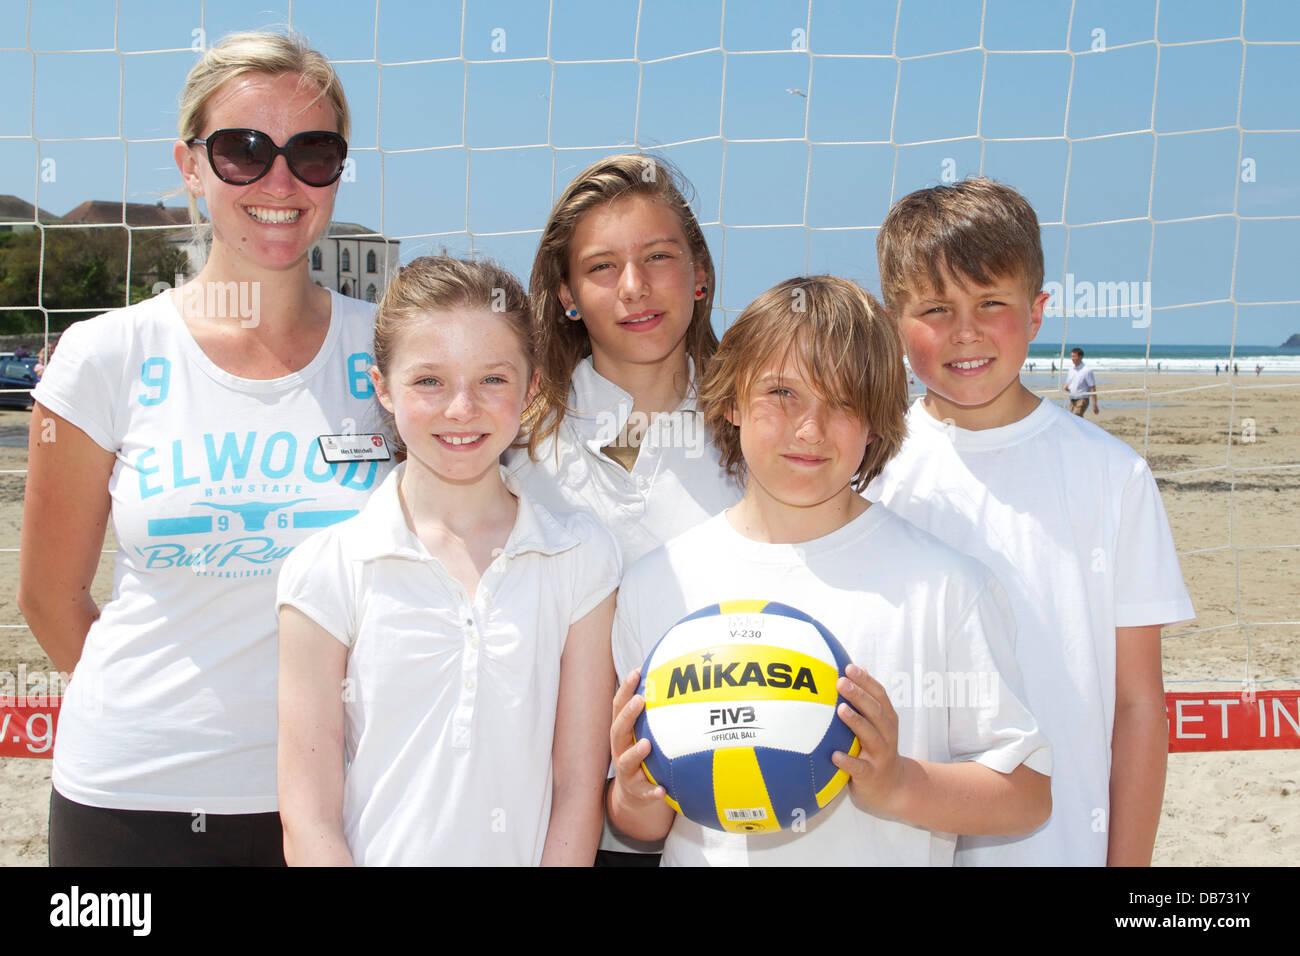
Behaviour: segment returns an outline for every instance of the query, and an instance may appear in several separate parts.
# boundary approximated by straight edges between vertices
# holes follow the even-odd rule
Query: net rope
[[[1180,549],[1180,560],[1214,554],[1231,554],[1234,574],[1232,621],[1180,629],[1166,640],[1184,640],[1236,629],[1246,640],[1243,679],[1211,676],[1167,683],[1278,683],[1300,685],[1300,675],[1254,681],[1252,634],[1262,629],[1296,628],[1300,621],[1293,613],[1280,620],[1253,619],[1243,613],[1242,554],[1300,551],[1300,542],[1261,545],[1234,542],[1238,477],[1252,472],[1287,473],[1300,468],[1300,460],[1257,467],[1233,464],[1238,393],[1296,388],[1292,383],[1239,384],[1229,375],[1223,384],[1168,386],[1153,380],[1152,339],[1157,320],[1187,309],[1213,305],[1231,305],[1232,327],[1228,363],[1236,362],[1240,304],[1236,295],[1242,220],[1300,220],[1298,215],[1249,216],[1240,214],[1241,175],[1235,177],[1232,212],[1159,219],[1155,215],[1157,158],[1163,138],[1222,131],[1236,132],[1238,171],[1244,159],[1245,133],[1298,132],[1288,127],[1243,127],[1241,114],[1250,46],[1300,47],[1300,40],[1246,40],[1246,3],[1235,34],[1180,41],[1159,40],[1160,0],[1156,0],[1152,37],[1105,45],[1104,52],[1073,49],[1077,0],[1071,2],[1065,47],[991,48],[984,43],[989,0],[982,4],[978,45],[912,55],[899,54],[899,32],[905,0],[895,6],[890,53],[817,53],[812,2],[808,1],[803,20],[805,48],[731,49],[726,42],[727,0],[721,0],[716,43],[660,57],[640,57],[645,0],[637,3],[632,57],[563,59],[552,56],[555,1],[547,5],[545,56],[473,58],[467,52],[468,1],[461,2],[459,55],[424,59],[381,60],[380,19],[383,0],[375,0],[370,58],[334,59],[335,65],[374,64],[377,73],[374,147],[354,147],[354,153],[375,155],[379,168],[379,203],[374,215],[380,235],[403,242],[403,259],[435,251],[441,240],[468,238],[472,252],[481,241],[517,236],[540,236],[541,222],[534,229],[472,230],[471,188],[477,154],[535,148],[550,149],[553,201],[555,176],[565,154],[642,149],[661,151],[701,143],[719,143],[722,157],[715,218],[701,218],[701,225],[721,232],[714,252],[719,289],[717,311],[724,327],[739,309],[720,304],[733,263],[727,246],[733,232],[797,228],[805,230],[803,272],[812,269],[814,235],[825,232],[872,232],[879,222],[832,226],[809,220],[814,146],[890,146],[893,152],[889,202],[900,198],[899,173],[901,148],[951,143],[979,142],[979,172],[998,178],[998,168],[984,168],[988,144],[1018,142],[1065,142],[1065,185],[1059,210],[1038,208],[1041,224],[1065,230],[1060,278],[1065,278],[1074,231],[1131,222],[1146,223],[1153,233],[1148,246],[1145,279],[1153,277],[1157,225],[1229,218],[1234,220],[1231,297],[1147,305],[1150,314],[1140,386],[1106,390],[1107,397],[1129,395],[1146,403],[1140,452],[1147,457],[1151,445],[1153,404],[1182,394],[1227,388],[1230,401],[1223,464],[1157,472],[1156,478],[1167,481],[1220,473],[1229,483],[1227,544]],[[22,47],[0,40],[0,53],[25,53],[32,58],[32,117],[27,135],[0,135],[0,142],[19,140],[34,142],[38,157],[47,143],[111,141],[123,144],[123,199],[129,196],[131,145],[171,142],[172,137],[128,138],[123,129],[124,75],[127,58],[191,52],[190,46],[124,51],[119,38],[121,8],[115,7],[113,48],[35,50],[31,43],[32,0],[28,0],[27,31]],[[116,136],[37,137],[37,56],[93,54],[116,54],[120,63]],[[990,53],[1068,54],[1070,60],[1062,126],[1055,136],[997,137],[983,135],[986,80]],[[1155,130],[1162,53],[1168,49],[1238,40],[1242,45],[1234,124],[1164,132]],[[1070,177],[1077,143],[1148,133],[1153,139],[1145,216],[1073,223],[1067,219]],[[982,57],[976,133],[917,140],[897,139],[902,70],[907,62],[974,53]],[[496,146],[468,146],[470,66],[545,62],[549,68],[545,141]],[[786,91],[805,98],[802,136],[727,137],[724,123],[729,60],[776,53],[808,59],[808,89]],[[810,104],[816,95],[816,61],[836,59],[891,61],[895,74],[888,140],[820,140],[812,138]],[[632,141],[564,145],[554,142],[556,66],[636,64],[637,79]],[[458,62],[465,67],[459,143],[390,147],[383,143],[385,71],[395,68]],[[1073,136],[1069,135],[1079,59],[1154,44],[1155,56],[1150,114],[1147,127]],[[734,144],[803,143],[807,151],[800,222],[729,223],[723,216],[728,187],[727,151]],[[391,156],[452,151],[465,153],[464,228],[389,234],[385,220],[389,199],[385,170]],[[715,52],[722,57],[720,104],[716,133],[662,141],[643,128],[642,109],[647,67]],[[58,229],[122,228],[123,222],[93,225],[35,224],[42,235],[37,303],[0,307],[41,312],[48,345],[51,309],[44,306],[45,236]],[[1038,393],[1057,398],[1064,373],[1071,309],[1064,309],[1056,385]],[[1300,297],[1267,302],[1251,301],[1250,306],[1298,306]],[[41,208],[40,175],[32,175],[33,206]],[[167,226],[130,226],[131,233],[175,229]],[[57,310],[64,316],[101,313],[96,309]],[[199,28],[207,30],[207,4],[200,6]],[[294,27],[294,4],[288,0],[288,26]],[[19,623],[0,623],[0,629],[26,628]],[[708,28],[697,21],[693,31],[696,36]],[[0,470],[0,474],[25,474],[19,470]]]

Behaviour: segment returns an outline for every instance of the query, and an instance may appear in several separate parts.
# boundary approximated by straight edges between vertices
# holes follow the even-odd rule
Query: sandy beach
[[[1146,456],[1158,480],[1198,619],[1166,630],[1163,650],[1166,690],[1233,692],[1249,677],[1263,689],[1300,689],[1300,558],[1300,377],[1247,374],[1231,379],[1226,376],[1098,374],[1101,414],[1087,417]],[[1286,865],[1300,858],[1300,761],[1295,750],[1171,754],[1163,813],[1153,863],[1173,866]],[[49,671],[50,663],[23,623],[15,602],[27,413],[0,410],[0,672]],[[0,758],[0,865],[45,865],[50,760]],[[94,596],[102,603],[110,594],[112,555],[105,554],[95,585]],[[1061,394],[1041,374],[1027,382],[1053,396]]]

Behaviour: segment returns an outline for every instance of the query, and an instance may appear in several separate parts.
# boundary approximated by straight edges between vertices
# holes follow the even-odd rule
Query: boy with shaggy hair
[[[758,297],[727,331],[701,385],[699,403],[726,467],[746,483],[740,503],[671,541],[634,565],[621,583],[614,629],[615,664],[627,678],[615,698],[611,736],[616,771],[606,799],[610,820],[632,837],[665,840],[664,865],[949,865],[958,833],[1022,833],[1042,823],[1050,811],[1050,748],[1020,699],[1006,598],[990,571],[857,494],[898,449],[904,434],[906,383],[898,335],[880,305],[858,286],[840,278],[821,276],[788,280]],[[856,757],[839,751],[831,759],[850,779],[847,790],[801,828],[751,835],[714,832],[674,813],[640,767],[652,743],[633,739],[633,725],[645,702],[637,692],[640,664],[666,630],[689,613],[727,600],[777,601],[803,610],[836,635],[853,661],[836,687],[844,700],[837,712],[861,742]],[[987,692],[962,701],[913,699],[898,690],[918,686],[930,676],[976,676]]]
[[[1006,588],[1016,615],[1016,653],[1031,708],[1054,746],[1053,815],[1046,825],[1023,837],[962,839],[958,864],[1056,865],[1149,864],[1163,797],[1167,749],[1167,728],[1160,651],[1161,627],[1193,616],[1160,496],[1146,462],[1120,440],[1028,391],[1018,378],[1030,343],[1039,330],[1047,298],[1038,221],[1028,202],[1012,188],[979,178],[911,193],[891,209],[876,239],[884,298],[901,334],[912,370],[928,391],[908,411],[908,440],[865,494],[991,568]]]

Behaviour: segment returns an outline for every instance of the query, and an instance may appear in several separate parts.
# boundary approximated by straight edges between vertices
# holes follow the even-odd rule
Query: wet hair
[[[397,341],[403,329],[431,313],[457,309],[486,311],[500,315],[514,333],[526,360],[529,375],[536,366],[528,297],[516,277],[495,263],[485,260],[471,261],[442,256],[418,258],[401,268],[386,290],[378,306],[374,329],[373,357],[380,376],[387,381]],[[397,459],[402,461],[406,455],[405,446],[389,413],[381,407]]]
[[[1028,201],[1013,188],[982,177],[972,177],[957,183],[919,190],[904,197],[891,208],[876,238],[882,294],[888,308],[895,316],[911,295],[928,286],[929,290],[942,291],[947,276],[984,285],[1009,277],[1022,284],[1031,299],[1041,291],[1045,271],[1038,220]]]
[[[337,131],[347,140],[350,135],[350,113],[340,79],[326,57],[310,47],[302,35],[262,31],[230,33],[207,50],[188,75],[179,98],[178,133],[182,141],[204,136],[207,107],[212,97],[229,81],[251,74],[269,75],[298,74],[302,85],[328,100],[336,116]],[[196,198],[190,194],[189,203],[192,222],[200,222]]]
[[[718,345],[710,320],[715,281],[713,264],[704,235],[685,195],[692,190],[682,175],[664,159],[644,154],[622,154],[600,159],[578,174],[557,200],[544,228],[531,273],[530,286],[538,355],[542,376],[538,396],[527,417],[529,453],[535,457],[538,444],[557,431],[566,412],[573,371],[577,364],[592,352],[591,342],[584,323],[566,318],[558,287],[568,281],[570,246],[579,221],[588,211],[630,197],[648,197],[675,212],[694,264],[704,268],[706,293],[694,301],[692,317],[685,339],[687,352],[694,362],[698,377]]]
[[[871,427],[872,436],[851,485],[860,492],[898,451],[906,434],[907,383],[902,344],[897,328],[878,301],[855,283],[832,275],[789,278],[756,298],[728,328],[699,387],[699,405],[727,473],[743,480],[745,473],[739,427],[728,421],[728,414],[743,407],[759,374],[775,358],[783,368],[796,361],[802,365],[819,397],[832,404],[847,406],[854,416]]]

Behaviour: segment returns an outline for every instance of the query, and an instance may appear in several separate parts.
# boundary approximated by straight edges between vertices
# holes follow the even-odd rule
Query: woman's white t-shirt
[[[392,465],[387,461],[326,462],[317,438],[375,429],[373,390],[365,372],[371,364],[374,306],[332,293],[330,326],[319,352],[303,370],[274,380],[247,380],[229,374],[209,360],[192,336],[168,292],[145,302],[75,324],[66,331],[34,395],[39,403],[69,421],[116,458],[108,488],[117,543],[113,595],[91,627],[61,711],[54,752],[53,785],[66,798],[86,805],[123,809],[227,814],[276,811],[277,623],[274,601],[277,574],[285,557],[311,533],[356,514]]]
[[[622,571],[611,535],[587,512],[551,513],[503,475],[507,486],[518,498],[516,524],[472,596],[408,528],[398,494],[403,464],[390,474],[360,515],[307,540],[285,563],[276,603],[295,607],[348,648],[344,698],[344,834],[358,865],[537,865],[541,860],[551,807],[553,741],[563,654],[569,629],[616,589]]]

